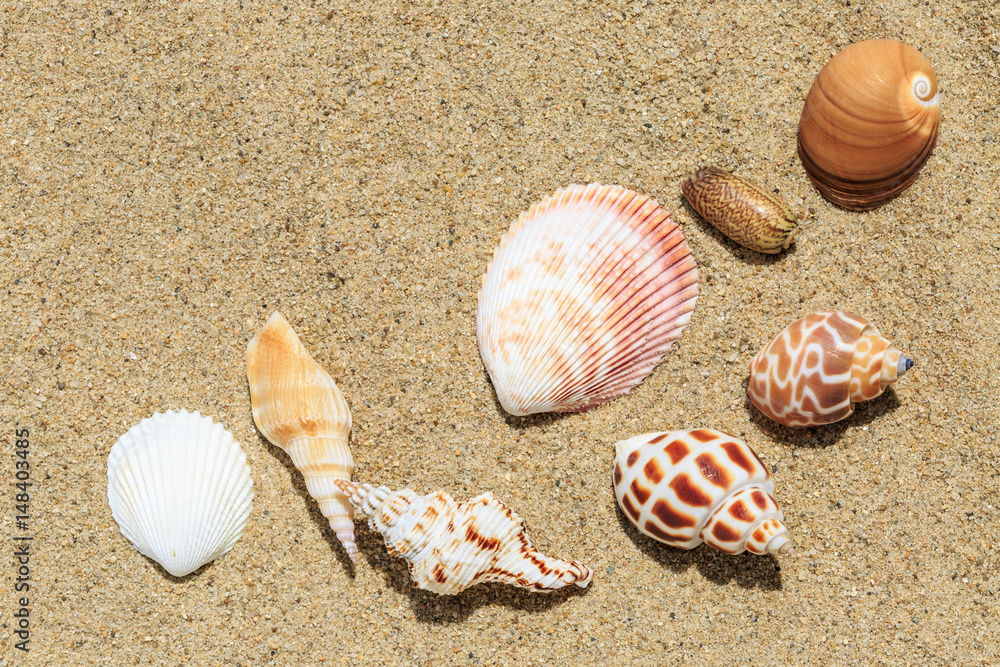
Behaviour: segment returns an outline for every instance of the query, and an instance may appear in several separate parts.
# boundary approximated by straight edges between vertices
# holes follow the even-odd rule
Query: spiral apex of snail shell
[[[795,215],[782,198],[761,188],[749,181],[713,166],[702,166],[686,177],[682,183],[683,194],[692,207],[704,218],[728,237],[743,246],[762,253],[776,254],[790,246],[798,225]]]
[[[798,141],[799,155],[809,177],[825,198],[845,208],[862,211],[878,207],[894,199],[914,182],[936,143],[941,115],[936,77],[932,65],[918,50],[897,41],[881,39],[853,44],[830,60],[819,73],[806,98],[800,121]]]
[[[616,443],[613,479],[615,494],[622,511],[641,532],[668,545],[686,549],[694,548],[703,542],[726,553],[787,554],[793,549],[783,515],[773,497],[774,484],[766,466],[746,443],[726,433],[707,428],[669,432],[647,433]]]
[[[914,364],[896,346],[883,337],[873,325],[857,315],[841,311],[826,311],[812,314],[789,325],[770,343],[760,350],[752,361],[748,391],[751,401],[764,415],[785,426],[804,427],[833,423],[853,414],[855,403],[872,399],[883,393],[886,387],[904,375]]]

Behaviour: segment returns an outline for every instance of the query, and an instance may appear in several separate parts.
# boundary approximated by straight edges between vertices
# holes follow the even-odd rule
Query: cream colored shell
[[[622,511],[639,530],[656,540],[684,549],[694,548],[703,542],[716,549],[733,555],[747,550],[757,554],[788,553],[792,547],[782,513],[773,498],[774,484],[766,467],[747,444],[721,431],[703,428],[684,431],[649,433],[616,443],[613,479],[615,494]]]
[[[504,503],[487,493],[466,502],[458,502],[443,491],[421,496],[409,489],[394,492],[387,488],[346,482],[338,482],[358,512],[367,519],[371,528],[382,535],[389,553],[406,561],[415,587],[445,595],[456,594],[477,583],[498,582],[514,585],[534,591],[551,591],[572,583],[585,588],[592,578],[592,571],[581,563],[550,558],[535,550],[526,534],[523,520]]]
[[[247,351],[247,372],[254,420],[261,433],[273,444],[284,450],[302,473],[309,493],[315,499],[352,561],[356,559],[353,508],[334,482],[350,479],[354,465],[349,443],[352,420],[347,402],[331,376],[313,359],[283,316],[276,311],[249,343]]]
[[[483,279],[476,318],[478,347],[502,407],[511,414],[582,411],[627,393],[649,375],[689,323],[698,293],[697,266],[679,228],[655,200],[621,186],[571,185],[529,208],[504,236]]]
[[[108,498],[112,514],[122,533],[141,553],[156,561],[171,575],[182,577],[229,552],[243,533],[251,511],[253,492],[246,456],[230,432],[207,417],[181,410],[158,413],[141,421],[120,437],[111,449],[108,460]]]

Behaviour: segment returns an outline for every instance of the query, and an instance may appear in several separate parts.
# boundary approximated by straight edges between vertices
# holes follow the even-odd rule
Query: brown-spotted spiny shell
[[[825,198],[848,209],[869,211],[895,198],[911,185],[932,152],[938,133],[940,110],[936,76],[928,59],[911,46],[892,40],[870,40],[851,45],[828,62],[820,72],[808,93],[801,116],[798,141],[799,154],[808,175]]]
[[[456,594],[477,583],[498,582],[514,585],[534,591],[551,591],[570,584],[585,588],[592,579],[593,571],[582,563],[549,557],[537,551],[528,539],[523,519],[504,503],[488,492],[466,502],[459,502],[443,491],[420,496],[410,489],[392,491],[388,488],[338,480],[336,484],[347,496],[360,515],[367,519],[371,528],[383,537],[389,554],[405,560],[415,587],[443,595]]]
[[[831,423],[844,419],[854,412],[854,403],[875,398],[910,369],[914,363],[885,338],[866,320],[854,314],[841,311],[825,311],[812,314],[789,325],[770,343],[759,351],[752,362],[748,393],[753,404],[766,416],[786,426],[805,427]]]
[[[798,225],[795,215],[781,198],[744,179],[716,167],[703,166],[685,178],[682,184],[683,194],[692,207],[703,217],[724,234],[741,245],[762,253],[775,254],[789,247]]]
[[[675,547],[690,549],[704,542],[717,549],[734,555],[746,550],[758,554],[788,553],[791,549],[783,514],[773,499],[774,485],[767,468],[747,444],[728,434],[712,429],[700,429],[643,434],[617,443],[613,475],[615,495],[624,513],[637,528],[648,536]]]

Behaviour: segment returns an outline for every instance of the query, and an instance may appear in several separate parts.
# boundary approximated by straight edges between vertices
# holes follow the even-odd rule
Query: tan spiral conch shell
[[[276,311],[251,340],[247,350],[247,370],[254,420],[261,433],[272,443],[288,453],[297,469],[302,472],[309,493],[315,500],[353,562],[356,558],[353,510],[346,497],[334,483],[350,479],[354,464],[348,441],[352,423],[351,414],[345,398],[329,374],[315,362],[283,316]]]
[[[349,482],[337,482],[361,515],[368,519],[369,527],[383,535],[389,554],[406,560],[415,587],[444,595],[456,594],[475,584],[485,582],[502,582],[535,591],[551,591],[569,584],[586,587],[594,574],[582,563],[546,557],[534,549],[526,534],[523,519],[489,492],[466,502],[457,502],[448,493],[438,492],[421,496],[409,489],[394,492],[387,488]]]
[[[758,554],[788,553],[792,548],[783,514],[773,498],[774,484],[766,467],[746,443],[720,430],[700,429],[643,434],[617,443],[613,477],[614,489],[618,503],[629,520],[646,535],[675,547],[690,549],[703,543],[732,555],[748,551]]]
[[[587,186],[571,185],[542,200],[520,216],[501,241],[483,278],[476,317],[477,344],[503,409],[513,415],[582,411],[628,393],[651,373],[690,321],[698,293],[698,275],[695,261],[678,226],[654,199],[622,187],[593,184]]]
[[[799,154],[808,175],[825,198],[846,208],[857,210],[873,209],[895,198],[912,184],[934,147],[938,133],[940,110],[936,76],[929,61],[916,49],[894,40],[869,40],[852,45],[831,59],[818,75],[806,99],[799,127]]]
[[[887,386],[904,375],[914,365],[898,348],[887,340],[866,320],[854,314],[841,311],[826,311],[812,314],[788,326],[770,343],[759,351],[752,362],[748,393],[753,404],[766,416],[786,426],[803,427],[832,423],[844,419],[854,412],[854,403],[869,400],[880,395]]]

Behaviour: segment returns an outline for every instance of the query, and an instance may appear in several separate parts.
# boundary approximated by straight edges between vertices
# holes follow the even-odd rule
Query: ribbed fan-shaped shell
[[[849,209],[869,210],[886,203],[900,194],[914,182],[935,146],[941,116],[936,76],[929,61],[917,49],[893,40],[869,40],[852,45],[831,59],[821,71],[809,91],[800,120],[799,153],[808,176],[826,198]]]
[[[108,461],[108,498],[112,513],[123,535],[143,554],[155,560],[174,576],[180,577],[229,552],[242,534],[250,514],[253,494],[249,467],[244,453],[227,429],[208,418],[183,410],[156,414],[131,428],[112,447]]]
[[[854,403],[871,399],[881,395],[887,386],[902,377],[914,364],[866,320],[854,314],[841,311],[825,311],[812,314],[789,325],[770,343],[759,351],[752,362],[748,392],[752,402],[764,415],[786,426],[805,427],[831,423],[844,419],[854,412]]]
[[[535,591],[551,591],[572,583],[585,588],[592,578],[592,571],[581,563],[550,558],[535,550],[526,534],[523,519],[489,492],[466,502],[458,502],[443,491],[421,496],[409,489],[394,492],[387,488],[349,482],[337,482],[358,512],[369,520],[369,527],[383,535],[389,554],[406,560],[415,587],[444,595],[456,594],[475,584],[485,582],[502,582]]]
[[[552,411],[564,412],[581,411],[625,394],[647,377],[689,323],[698,292],[697,266],[679,228],[655,200],[622,187],[593,184],[588,186],[572,185],[539,202],[519,218],[501,242],[483,279],[477,313],[477,339],[481,355],[504,409],[515,416]]]
[[[247,352],[247,372],[254,421],[262,434],[273,444],[288,453],[293,463],[302,473],[309,493],[315,499],[352,561],[356,560],[353,509],[345,496],[335,484],[336,480],[349,480],[353,471],[353,458],[349,445],[352,418],[348,404],[332,377],[313,359],[287,321],[279,312],[275,312],[249,342]]]
[[[790,552],[792,546],[788,538],[783,515],[773,498],[774,484],[766,467],[747,444],[724,432],[704,428],[684,431],[649,433],[616,443],[613,483],[618,503],[629,520],[646,535],[670,545],[686,549],[694,548],[703,542],[716,549],[733,554],[747,550],[757,554]]]

